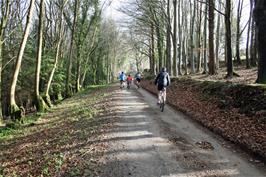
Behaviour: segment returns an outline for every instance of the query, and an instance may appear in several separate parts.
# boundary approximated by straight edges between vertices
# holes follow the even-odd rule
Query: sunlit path
[[[182,177],[223,176],[241,176],[245,177],[254,176],[259,176],[263,177],[264,173],[247,162],[240,156],[223,147],[221,142],[214,137],[210,132],[187,120],[185,116],[173,110],[167,106],[165,112],[162,114],[156,104],[156,99],[145,91],[133,89],[127,90],[125,89],[116,94],[122,101],[115,103],[119,109],[117,112],[119,120],[111,130],[106,134],[104,141],[110,142],[110,147],[107,151],[103,161],[104,164],[102,168],[103,172],[100,176],[120,177],[124,176],[145,177]],[[206,141],[210,142],[214,149],[202,149],[195,144],[202,141]]]

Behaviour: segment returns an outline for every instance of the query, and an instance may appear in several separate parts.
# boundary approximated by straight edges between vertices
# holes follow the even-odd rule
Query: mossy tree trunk
[[[39,19],[38,39],[38,48],[36,60],[35,80],[35,101],[36,107],[38,112],[43,112],[46,110],[47,106],[43,99],[40,95],[39,90],[40,80],[41,62],[42,56],[42,52],[43,34],[43,23],[44,23],[43,19],[45,12],[45,1],[43,0],[40,1]]]
[[[3,118],[2,113],[2,69],[3,55],[3,51],[4,35],[7,23],[8,18],[10,11],[10,5],[11,1],[10,0],[6,0],[4,4],[4,1],[2,1],[0,5],[1,5],[1,13],[2,15],[0,21],[0,125],[1,123]]]
[[[11,117],[16,118],[20,118],[21,116],[21,110],[17,105],[15,99],[15,94],[16,86],[18,78],[19,73],[21,66],[23,56],[27,41],[30,32],[31,22],[31,18],[32,20],[34,6],[35,0],[31,0],[28,12],[26,25],[22,40],[17,57],[16,61],[15,68],[12,78],[12,81],[10,89],[10,111]]]

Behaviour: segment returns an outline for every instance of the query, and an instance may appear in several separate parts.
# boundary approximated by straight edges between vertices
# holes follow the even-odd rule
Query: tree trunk
[[[190,11],[192,18],[190,20],[190,54],[189,58],[190,56],[190,61],[191,73],[195,73],[195,66],[194,51],[194,25],[195,21],[196,5],[195,7],[196,0],[194,0],[194,8],[193,6],[193,2],[192,4],[191,0],[190,1]]]
[[[248,70],[251,66],[250,63],[249,48],[250,37],[251,25],[252,21],[253,7],[253,0],[250,0],[250,14],[248,24],[247,36],[246,49],[246,67]]]
[[[10,89],[10,113],[12,118],[16,118],[20,119],[22,114],[21,115],[22,110],[17,106],[15,99],[15,94],[16,86],[20,69],[22,61],[22,59],[26,45],[27,40],[30,32],[31,22],[31,18],[32,20],[34,6],[35,0],[31,0],[28,12],[26,25],[22,40],[22,43],[21,41],[19,52],[17,56],[14,73],[13,73],[11,86]]]
[[[209,17],[208,15],[209,19],[209,73],[210,75],[214,75],[216,73],[215,68],[215,64],[214,47],[214,0],[208,0],[209,4]]]
[[[47,109],[47,105],[46,104],[40,95],[39,91],[40,79],[41,63],[42,57],[42,53],[43,35],[43,19],[45,12],[45,1],[43,0],[40,1],[39,19],[39,23],[38,38],[38,45],[36,61],[35,79],[35,104],[38,112],[43,112]]]
[[[200,7],[197,7],[198,20],[197,31],[197,49],[198,47],[197,54],[197,72],[200,72],[201,70],[202,61],[201,58],[201,53],[202,49],[201,42],[201,31],[202,15],[202,3],[200,3]]]
[[[174,12],[174,19],[173,34],[173,41],[172,39],[173,43],[173,76],[175,76],[176,77],[178,73],[177,72],[177,0],[173,0]]]
[[[178,29],[179,43],[177,47],[178,47],[178,75],[182,75],[182,68],[181,64],[182,58],[181,60],[182,56],[181,58],[182,54],[182,38],[183,34],[182,29],[182,22],[184,17],[182,16],[181,18],[181,2],[183,2],[183,0],[179,0],[178,9]],[[174,0],[176,1],[178,0]]]
[[[57,67],[60,51],[62,38],[63,32],[63,10],[64,6],[62,5],[60,13],[59,31],[59,36],[56,47],[56,53],[53,66],[52,70],[49,77],[45,93],[45,101],[50,108],[52,105],[50,98],[49,92],[50,88],[54,75],[55,71]]]
[[[161,31],[159,24],[159,23],[158,21],[156,25],[157,41],[157,47],[159,58],[159,66],[158,70],[160,71],[160,70],[163,66],[163,48],[162,41],[163,43],[162,35],[160,29]]]
[[[231,0],[226,0],[225,19],[226,35],[225,33],[226,39],[225,37],[226,43],[226,50],[227,66],[227,78],[232,78],[233,76],[233,65],[232,56],[231,39],[231,23],[230,19],[231,15]]]
[[[10,10],[10,0],[6,0],[4,5],[4,1],[1,2],[1,14],[0,29],[0,125],[1,123],[3,118],[2,109],[2,71],[3,53],[4,35]]]
[[[74,18],[72,27],[72,31],[70,32],[72,32],[70,44],[69,54],[67,70],[66,85],[66,92],[65,94],[66,98],[71,97],[73,93],[72,94],[71,87],[72,87],[71,84],[72,67],[72,61],[73,53],[74,41],[76,29],[76,24],[79,8],[79,0],[75,0],[75,1]]]
[[[166,64],[167,64],[166,66],[168,69],[169,74],[172,75],[173,75],[172,70],[172,58],[171,54],[172,50],[170,49],[172,49],[171,40],[171,23],[170,6],[170,0],[167,0],[167,19],[166,17],[167,23],[167,33],[166,54]]]
[[[258,53],[259,59],[258,72],[257,81],[255,82],[262,84],[266,84],[266,52],[265,48],[266,44],[266,1],[264,0],[256,0],[255,3],[254,15],[254,19],[256,23],[256,29],[258,37]]]
[[[218,70],[220,66],[219,65],[219,57],[220,41],[220,31],[221,27],[220,24],[221,20],[221,16],[219,13],[217,16],[216,34],[216,47],[215,45],[216,49],[215,52],[216,58],[215,56],[216,60],[216,69]],[[220,12],[221,8],[221,3],[222,2],[218,1],[218,9]]]
[[[258,40],[257,36],[255,23],[254,18],[253,18],[251,30],[251,36],[250,51],[250,56],[251,54],[250,61],[252,67],[253,67],[257,66],[257,40]]]
[[[154,30],[154,24],[152,21],[151,26],[151,53],[152,51],[151,55],[153,63],[152,70],[152,71],[153,76],[156,72],[156,68],[157,64],[156,66],[155,50],[155,45]]]
[[[242,14],[243,4],[244,1],[243,0],[239,0],[238,2],[237,17],[237,24],[236,39],[236,60],[238,65],[241,65],[240,50],[240,36],[241,38],[240,29],[240,23]]]
[[[204,24],[204,28],[203,37],[204,35],[203,44],[204,48],[203,57],[203,74],[207,74],[208,73],[208,69],[207,54],[207,25],[208,17],[207,13],[208,9],[208,5],[206,3],[205,8],[205,13]]]

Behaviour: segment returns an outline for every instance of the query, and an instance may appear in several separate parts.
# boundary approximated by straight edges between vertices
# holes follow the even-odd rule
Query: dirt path
[[[112,129],[108,130],[103,142],[109,142],[110,147],[102,161],[104,163],[101,176],[106,177],[117,177],[132,176],[136,177],[171,176],[183,177],[222,176],[234,176],[253,177],[251,176],[261,177],[266,176],[266,172],[263,165],[260,166],[250,163],[247,156],[236,152],[232,148],[228,148],[229,144],[221,140],[205,129],[187,119],[183,114],[175,111],[167,106],[164,113],[160,112],[157,106],[155,97],[143,90],[130,89],[132,90],[121,90],[114,99],[121,100],[114,103],[118,109],[117,113],[119,120]]]

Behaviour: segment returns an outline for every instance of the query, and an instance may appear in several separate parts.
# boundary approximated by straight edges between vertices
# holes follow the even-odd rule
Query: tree
[[[253,20],[252,16],[253,12],[253,0],[250,0],[250,11],[248,23],[247,37],[246,50],[246,67],[248,70],[251,66],[250,61],[249,46],[250,42],[250,37],[251,25]]]
[[[35,104],[38,112],[44,112],[47,108],[47,106],[42,97],[40,94],[39,88],[40,80],[40,75],[41,67],[42,55],[43,37],[44,15],[45,15],[45,0],[41,0],[40,2],[39,15],[39,21],[38,40],[38,44],[36,61],[35,80]]]
[[[214,47],[214,0],[208,0],[209,8],[208,13],[209,11],[209,16],[208,14],[209,20],[209,73],[210,75],[214,75],[216,72],[215,68],[215,64]]]
[[[22,59],[26,45],[27,40],[30,32],[31,22],[31,18],[32,20],[34,6],[35,0],[31,0],[28,12],[26,25],[23,36],[20,46],[19,52],[17,56],[14,73],[13,74],[12,81],[10,89],[10,113],[13,118],[18,118],[20,119],[22,114],[22,110],[18,107],[15,100],[15,96],[16,86],[18,78],[19,72],[21,65]]]
[[[62,0],[61,3],[61,5],[59,5],[60,14],[59,15],[59,33],[57,39],[56,50],[56,54],[55,54],[53,67],[49,76],[49,77],[46,88],[45,93],[45,101],[48,105],[50,107],[52,106],[49,93],[54,76],[58,63],[59,56],[60,52],[61,42],[62,44],[63,32],[63,13],[64,7],[67,1],[66,0]]]
[[[173,76],[177,76],[178,75],[177,60],[177,49],[178,51],[177,46],[177,17],[178,19],[177,12],[177,0],[173,0],[174,12],[174,20],[173,35],[173,40],[172,38],[173,44]]]
[[[226,35],[225,33],[226,52],[227,70],[227,78],[232,78],[233,76],[233,65],[232,56],[231,39],[231,20],[230,22],[231,14],[231,0],[226,0],[225,16],[225,23]]]
[[[240,23],[242,14],[243,6],[244,1],[243,0],[239,0],[238,2],[237,15],[237,25],[236,40],[236,60],[239,65],[241,64],[240,51],[240,37],[241,39]]]
[[[4,38],[5,30],[7,25],[7,21],[9,16],[10,10],[10,0],[6,0],[4,4],[4,1],[1,1],[1,11],[0,28],[0,123],[1,125],[2,117],[2,85],[2,70],[3,54],[3,50]]]
[[[265,48],[266,44],[266,1],[264,0],[255,0],[254,19],[256,23],[256,27],[258,38],[258,49],[259,61],[258,70],[257,83],[266,84],[266,52]]]
[[[71,37],[69,53],[68,62],[66,77],[66,89],[65,96],[68,97],[72,97],[70,96],[74,93],[70,90],[72,89],[71,83],[72,69],[72,62],[74,42],[75,38],[76,26],[79,9],[79,0],[75,0],[74,15],[73,15],[74,17],[71,30]]]

